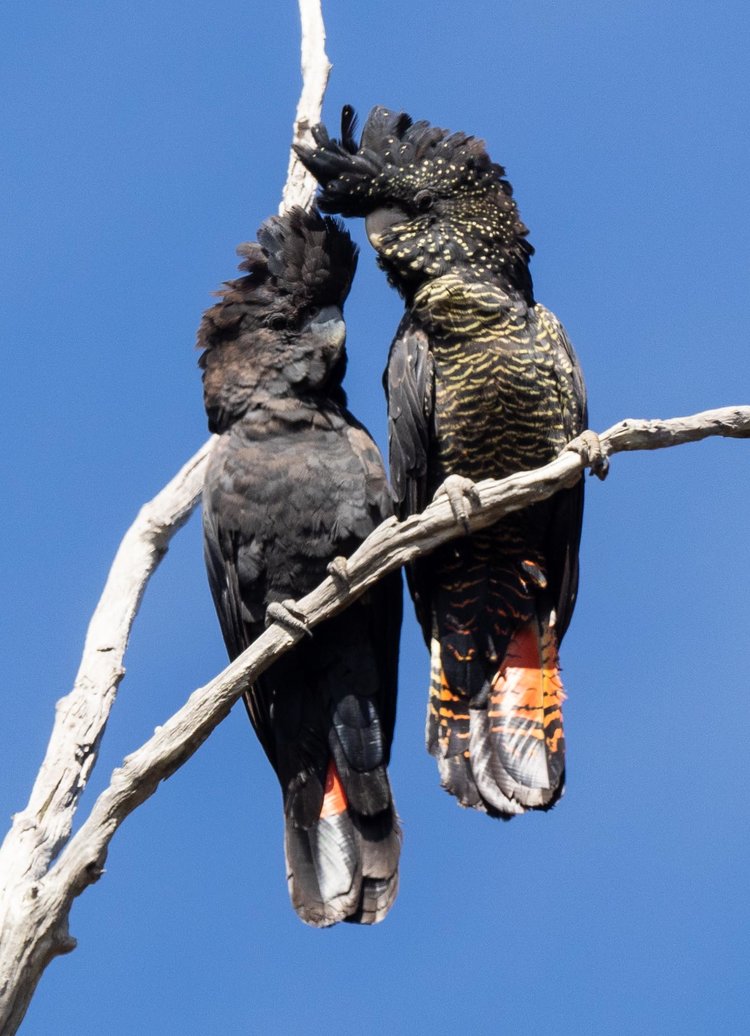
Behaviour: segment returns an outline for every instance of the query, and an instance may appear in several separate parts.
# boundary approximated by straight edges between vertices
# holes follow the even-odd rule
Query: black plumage
[[[322,581],[333,558],[349,555],[392,510],[382,459],[367,431],[348,411],[342,381],[347,364],[342,309],[356,267],[356,248],[336,220],[294,209],[261,225],[257,242],[240,247],[246,276],[223,285],[220,301],[205,313],[198,335],[209,428],[221,436],[209,462],[204,491],[204,543],[209,582],[230,657],[235,658],[264,630],[267,606],[302,597]],[[386,769],[394,729],[401,602],[400,576],[396,573],[373,588],[343,613],[323,623],[263,673],[244,697],[255,731],[280,780],[284,803],[287,871],[292,904],[305,922],[319,927],[343,920],[373,923],[386,915],[397,893],[400,833]]]
[[[558,319],[535,300],[528,262],[533,252],[503,168],[491,160],[481,139],[445,130],[380,107],[372,110],[357,144],[352,109],[343,111],[341,140],[331,139],[323,126],[314,129],[315,148],[299,147],[300,157],[322,184],[318,202],[325,211],[363,217],[381,266],[405,300],[406,311],[391,348],[386,376],[389,413],[391,478],[400,516],[421,510],[446,478],[458,514],[471,481],[544,465],[586,426],[585,389],[575,353]],[[558,649],[576,603],[583,483],[540,504],[508,516],[489,529],[453,542],[412,567],[409,583],[432,659],[426,742],[438,761],[442,784],[464,804],[505,817],[533,808],[550,808],[564,787],[564,753]]]

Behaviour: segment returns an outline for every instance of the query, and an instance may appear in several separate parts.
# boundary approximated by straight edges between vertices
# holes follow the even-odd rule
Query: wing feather
[[[433,362],[427,334],[408,314],[402,321],[391,347],[387,369],[384,378],[388,402],[389,422],[389,455],[392,486],[397,513],[401,518],[423,509],[427,502],[428,490],[428,468],[434,412],[434,381]]]
[[[579,578],[579,550],[584,502],[584,482],[583,477],[574,487],[557,493],[550,501],[550,519],[547,534],[546,553],[550,586],[556,603],[558,644],[560,643],[569,625],[576,602]],[[543,306],[537,304],[552,339],[556,373],[560,388],[561,410],[566,440],[573,439],[588,426],[587,396],[581,367],[572,344],[558,318]]]

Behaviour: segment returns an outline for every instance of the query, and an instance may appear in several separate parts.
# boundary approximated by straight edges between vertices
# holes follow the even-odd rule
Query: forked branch
[[[300,637],[274,624],[216,678],[192,694],[185,705],[115,771],[110,785],[98,798],[89,817],[46,875],[29,876],[20,909],[8,918],[0,965],[4,969],[6,1000],[13,987],[28,1000],[41,972],[52,957],[75,947],[66,930],[72,901],[101,875],[110,840],[124,819],[194,753],[227,713],[245,688]],[[456,523],[446,496],[440,496],[421,513],[400,523],[391,518],[378,527],[347,561],[346,579],[329,577],[297,604],[311,628],[343,609],[388,572],[431,551],[465,531]],[[606,456],[625,451],[664,448],[713,436],[750,437],[750,406],[737,406],[703,412],[689,417],[652,421],[624,420],[599,436]],[[487,479],[477,484],[478,499],[467,519],[472,532],[493,523],[504,515],[544,499],[581,478],[586,465],[580,454],[568,450],[544,467],[500,480]],[[185,479],[179,476],[157,497],[167,516],[179,508],[165,506],[165,494],[181,494],[179,513],[184,516],[196,502],[208,454],[208,449],[186,467],[195,495],[189,505],[185,500]],[[12,947],[16,953],[15,965],[25,969],[28,992],[21,992],[8,970]],[[163,550],[178,526],[173,519],[170,524],[152,528],[152,534]],[[140,514],[154,515],[153,502]],[[113,643],[123,632],[111,630]]]
[[[213,444],[210,439],[187,463],[177,476],[142,510],[121,543],[100,600],[89,625],[82,660],[72,691],[57,704],[56,718],[48,748],[26,808],[16,815],[0,850],[0,1033],[13,1034],[20,1025],[41,973],[51,958],[75,945],[67,935],[67,915],[70,903],[80,889],[47,886],[51,899],[41,896],[39,884],[62,847],[68,842],[78,802],[98,757],[99,745],[124,672],[123,660],[132,624],[150,578],[167,549],[171,537],[189,517],[199,500],[207,458]],[[293,143],[305,142],[310,126],[319,123],[330,67],[324,48],[325,36],[320,0],[299,0],[303,86],[296,115]],[[300,165],[293,150],[280,212],[296,204],[308,208],[316,191],[314,178]],[[65,900],[53,903],[57,891]]]
[[[192,513],[199,499],[212,442],[208,441],[157,496],[144,506],[120,545],[101,598],[90,623],[79,671],[72,692],[60,701],[49,746],[26,809],[17,815],[0,851],[0,1032],[10,1035],[18,1029],[43,970],[52,958],[76,946],[68,934],[68,917],[74,899],[101,875],[110,841],[124,819],[196,751],[250,683],[298,638],[279,626],[271,626],[248,650],[205,686],[195,691],[182,708],[118,768],[77,834],[71,839],[73,815],[97,757],[99,744],[124,671],[123,660],[133,622],[146,587],[174,535]],[[311,628],[344,608],[388,572],[462,533],[444,496],[401,524],[392,519],[377,528],[346,563],[346,578],[328,579],[298,603]],[[750,406],[737,406],[664,421],[623,421],[600,436],[604,453],[662,448],[713,436],[750,437]],[[579,480],[586,464],[577,453],[567,451],[544,468],[478,484],[478,501],[467,519],[471,530],[485,527],[511,511],[526,507]],[[302,141],[319,118],[330,67],[325,52],[320,0],[301,0],[303,88],[295,124],[294,142]],[[316,185],[292,154],[281,208],[310,205]]]

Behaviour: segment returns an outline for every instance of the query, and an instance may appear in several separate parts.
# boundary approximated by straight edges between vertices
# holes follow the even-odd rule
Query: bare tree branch
[[[184,706],[114,772],[110,786],[98,797],[90,816],[46,875],[33,872],[39,866],[40,850],[25,857],[28,868],[25,880],[15,882],[16,895],[23,888],[23,896],[6,915],[3,949],[0,955],[0,1003],[7,1002],[0,1020],[9,1034],[16,1030],[43,969],[52,958],[75,947],[66,930],[72,901],[101,875],[109,843],[120,823],[193,753],[228,712],[243,690],[273,661],[300,638],[274,624],[217,677],[192,694]],[[391,518],[375,530],[347,562],[347,582],[328,578],[297,604],[311,627],[345,608],[383,575],[463,533],[453,517],[448,500],[440,496],[421,513],[400,523]],[[599,436],[605,456],[624,451],[664,448],[713,436],[750,437],[750,405],[708,411],[688,417],[659,421],[624,420]],[[468,518],[471,530],[483,528],[510,512],[529,506],[580,479],[586,463],[576,452],[566,451],[545,467],[499,480],[488,479],[477,484],[479,499]],[[169,540],[189,512],[198,494],[209,443],[196,465],[192,461],[142,512],[123,542],[113,568],[113,573],[127,542],[136,542],[146,555],[145,568],[154,569]],[[122,627],[128,629],[141,592],[129,590],[130,605],[120,605]],[[100,649],[108,653],[107,637],[102,635]],[[120,680],[121,668],[109,680]],[[92,651],[97,642],[89,635]],[[164,525],[155,524],[161,514]]]
[[[122,663],[130,632],[147,583],[166,552],[169,541],[193,511],[201,491],[205,466],[213,442],[209,440],[156,497],[144,505],[119,546],[102,594],[89,624],[80,667],[71,692],[58,702],[55,721],[46,756],[36,780],[26,809],[13,817],[13,831],[19,847],[25,842],[29,848],[28,856],[9,853],[11,838],[6,839],[0,852],[0,870],[4,886],[23,876],[33,880],[44,874],[69,835],[75,810],[97,755],[99,743],[120,682],[125,672]]]
[[[89,626],[79,671],[71,693],[59,702],[49,746],[26,809],[17,815],[0,851],[0,1032],[14,1034],[21,1022],[40,977],[50,960],[76,946],[68,934],[68,917],[74,899],[101,875],[110,841],[124,819],[195,752],[249,684],[298,638],[273,625],[240,657],[204,687],[194,692],[183,707],[114,773],[109,787],[100,795],[79,832],[71,839],[73,815],[97,758],[99,745],[124,672],[123,660],[133,622],[149,579],[167,550],[171,538],[186,521],[199,500],[206,464],[213,443],[209,440],[158,495],[143,507],[119,547],[101,598]],[[311,627],[341,610],[386,573],[459,534],[447,500],[442,498],[405,522],[388,521],[375,531],[348,562],[348,583],[327,579],[299,603]],[[601,436],[604,453],[660,448],[715,435],[750,436],[750,407],[733,407],[669,421],[624,421]],[[499,481],[487,480],[477,485],[481,502],[468,519],[472,529],[482,528],[509,512],[539,501],[580,478],[585,462],[576,454],[568,451],[544,468]],[[306,140],[311,125],[318,123],[330,68],[324,49],[325,35],[319,0],[299,0],[302,34],[302,90],[294,127],[294,142]],[[316,184],[292,152],[280,212],[295,204],[310,207]]]
[[[52,906],[46,898],[38,899],[38,883],[70,836],[74,814],[98,755],[100,742],[124,672],[123,660],[131,628],[149,580],[165,553],[172,535],[186,522],[200,498],[206,464],[214,440],[209,440],[154,499],[144,506],[120,545],[99,603],[90,622],[80,666],[72,691],[57,704],[56,717],[48,748],[26,808],[13,818],[13,824],[0,849],[0,1032],[13,1034],[20,1025],[42,972],[53,956],[71,949],[76,944],[67,936],[67,913],[78,890],[58,888],[65,901]],[[320,121],[323,99],[331,67],[324,49],[325,35],[320,0],[300,0],[302,85],[292,143],[304,142],[309,136],[309,127]],[[292,149],[280,212],[296,204],[308,209],[315,193],[315,179],[300,165]]]
[[[320,122],[322,103],[331,69],[325,50],[325,29],[319,0],[299,0],[300,17],[302,34],[301,45],[301,66],[303,85],[297,109],[292,139],[298,143],[312,143],[310,128]],[[306,209],[311,206],[317,185],[315,178],[303,165],[292,148],[290,155],[286,182],[279,210],[280,214],[297,204]]]
[[[72,947],[62,929],[56,928],[51,942],[40,929],[35,883],[44,876],[63,845],[68,841],[77,805],[98,756],[99,745],[124,672],[123,659],[132,626],[148,582],[166,552],[172,536],[184,525],[200,498],[206,462],[214,443],[210,439],[154,498],[143,506],[119,546],[102,594],[89,625],[80,666],[71,692],[57,703],[55,721],[45,757],[34,784],[27,807],[16,816],[0,850],[0,1031],[13,1033],[21,1021],[41,972],[50,958]],[[37,970],[29,984],[18,983],[25,971],[18,958],[19,938],[24,947],[33,949]],[[15,989],[23,988],[22,1000],[14,1002]]]

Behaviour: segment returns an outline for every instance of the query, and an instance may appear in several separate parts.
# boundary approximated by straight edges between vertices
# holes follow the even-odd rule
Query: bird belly
[[[551,460],[566,443],[551,359],[538,349],[511,349],[503,342],[471,349],[463,343],[454,348],[435,349],[435,405],[437,432],[432,475],[433,492],[448,474],[459,474],[474,480],[490,477],[501,478],[518,471],[537,467]]]

